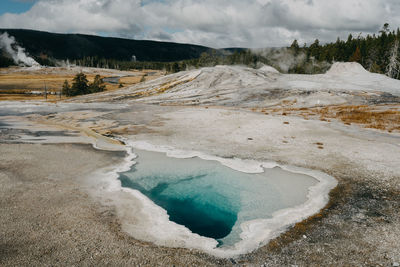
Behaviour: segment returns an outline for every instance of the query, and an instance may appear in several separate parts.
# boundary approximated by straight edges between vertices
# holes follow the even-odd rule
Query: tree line
[[[104,84],[103,79],[99,76],[101,75],[96,75],[93,82],[91,83],[87,80],[87,76],[83,73],[79,73],[73,78],[73,82],[71,86],[69,84],[67,80],[65,80],[62,89],[62,94],[66,95],[67,96],[74,96],[94,93],[101,92],[105,90],[106,88]]]
[[[377,34],[362,36],[361,34],[356,37],[350,34],[346,41],[338,38],[336,42],[320,45],[318,38],[309,46],[304,45],[301,49],[295,39],[290,49],[297,53],[305,53],[307,61],[314,60],[318,62],[358,62],[366,69],[372,72],[385,74],[393,78],[400,79],[400,55],[399,51],[400,31],[399,27],[396,31],[391,31],[388,23],[385,23],[382,29]],[[302,66],[296,66],[295,72],[302,73]]]
[[[251,50],[243,49],[240,52],[236,52],[232,54],[222,55],[215,52],[202,52],[199,58],[170,62],[162,62],[140,61],[132,62],[134,61],[120,61],[111,59],[107,59],[95,57],[85,57],[78,60],[74,60],[70,62],[73,65],[89,67],[107,68],[123,70],[135,69],[140,70],[146,69],[163,70],[169,73],[174,73],[191,68],[210,67],[217,65],[234,65],[239,64],[252,66],[261,61],[261,57],[255,54]]]
[[[102,59],[95,57],[86,57],[79,60],[73,61],[74,64],[88,67],[113,68],[122,70],[135,69],[151,69],[164,70],[169,73],[172,73],[193,68],[210,67],[218,65],[244,65],[255,68],[263,64],[270,65],[285,73],[309,74],[322,73],[326,71],[334,62],[358,62],[366,69],[372,72],[385,74],[393,78],[400,79],[400,30],[391,31],[387,22],[379,32],[380,33],[364,36],[360,34],[355,38],[351,33],[345,41],[338,38],[335,42],[323,44],[317,39],[310,45],[305,44],[301,47],[296,39],[290,46],[283,48],[253,50],[247,49],[242,49],[229,54],[218,54],[214,51],[206,53],[202,53],[199,58],[192,59],[173,62],[137,62],[121,61],[106,59]],[[289,66],[283,67],[281,64],[287,60]]]

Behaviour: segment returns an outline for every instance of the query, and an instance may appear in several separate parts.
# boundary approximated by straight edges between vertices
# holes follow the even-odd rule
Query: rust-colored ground
[[[363,125],[367,128],[372,128],[376,129],[385,130],[391,132],[395,130],[400,131],[400,106],[388,105],[384,105],[380,106],[350,106],[328,107],[323,108],[319,110],[321,120],[328,118],[335,118],[339,119],[346,124],[350,124],[354,123]]]
[[[261,112],[265,114],[270,114],[286,116],[292,115],[301,116],[305,119],[318,119],[322,121],[330,122],[333,120],[338,120],[347,125],[356,124],[360,125],[366,128],[370,128],[382,130],[390,132],[396,131],[400,132],[400,104],[386,104],[384,105],[338,105],[322,107],[306,108],[276,108],[272,109],[260,108],[253,108],[250,110],[257,112]]]

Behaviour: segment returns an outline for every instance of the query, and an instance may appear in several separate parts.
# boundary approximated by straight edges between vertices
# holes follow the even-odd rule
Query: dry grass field
[[[54,68],[50,71],[46,70],[28,70],[18,71],[14,68],[8,69],[0,69],[0,100],[35,100],[44,99],[44,96],[39,94],[40,92],[44,92],[45,88],[50,93],[46,99],[59,99],[59,96],[51,95],[59,92],[65,80],[72,84],[75,74],[79,72],[78,70],[74,71],[68,70],[64,68]],[[124,88],[138,83],[160,77],[163,73],[159,71],[149,70],[137,71],[135,70],[130,72],[129,76],[120,79],[120,84],[108,83],[105,83],[107,91],[115,90],[120,88],[121,83]],[[98,72],[93,71],[93,73],[85,73],[89,81],[91,83]],[[100,73],[102,78],[117,76],[112,73],[104,74]]]

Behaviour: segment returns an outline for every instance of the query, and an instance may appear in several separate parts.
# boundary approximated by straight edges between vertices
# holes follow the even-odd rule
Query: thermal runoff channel
[[[129,171],[121,174],[120,179],[123,187],[127,187],[138,190],[156,204],[167,211],[171,221],[186,227],[194,233],[217,240],[221,246],[231,246],[240,240],[240,225],[244,222],[252,220],[271,218],[273,213],[278,210],[299,205],[306,201],[308,188],[316,184],[316,180],[310,176],[285,171],[279,168],[265,169],[265,173],[255,174],[249,174],[236,171],[217,162],[198,158],[181,159],[168,157],[162,153],[134,150],[138,156],[137,162]]]

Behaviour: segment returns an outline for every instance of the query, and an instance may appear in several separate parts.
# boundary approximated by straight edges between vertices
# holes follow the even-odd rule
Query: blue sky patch
[[[14,0],[0,0],[0,15],[2,15],[5,13],[22,13],[28,11],[34,5],[35,1],[19,0],[20,1]]]

